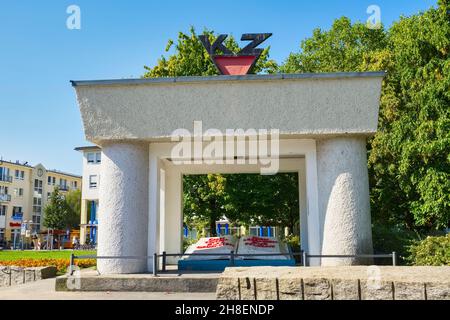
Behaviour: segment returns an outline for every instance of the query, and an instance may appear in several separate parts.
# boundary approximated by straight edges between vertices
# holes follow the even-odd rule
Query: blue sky
[[[402,15],[411,15],[437,4],[435,0],[337,0],[291,1],[285,0],[271,1],[257,0],[237,1],[185,1],[63,0],[24,1],[18,0],[1,0],[0,5],[0,123],[0,155],[5,160],[27,161],[32,164],[42,163],[48,168],[81,174],[81,155],[73,151],[74,147],[89,144],[84,138],[81,121],[74,92],[68,80],[123,78],[139,77],[144,73],[144,65],[153,66],[162,54],[169,38],[175,39],[179,31],[187,31],[192,24],[199,32],[206,27],[218,33],[234,34],[238,39],[242,33],[261,32],[272,32],[273,36],[263,46],[271,45],[271,57],[281,63],[292,51],[298,51],[300,41],[311,34],[312,30],[317,27],[328,29],[335,18],[347,16],[353,20],[366,21],[368,17],[366,10],[369,5],[376,4],[381,8],[382,23],[388,26]],[[81,8],[81,30],[66,29],[67,7],[74,4]]]

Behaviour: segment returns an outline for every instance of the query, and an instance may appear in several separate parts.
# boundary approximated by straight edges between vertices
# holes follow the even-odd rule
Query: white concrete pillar
[[[163,205],[165,206],[165,215],[161,217],[161,221],[164,221],[164,246],[162,249],[169,253],[178,253],[182,252],[183,232],[182,192],[182,175],[180,171],[175,169],[173,166],[166,166],[165,193],[165,200]],[[166,259],[169,264],[176,264],[180,257],[171,257]]]
[[[88,200],[82,199],[81,202],[81,224],[87,224],[88,218],[87,219],[88,211]],[[86,241],[86,226],[81,226],[80,229],[80,244],[84,245]]]
[[[307,229],[307,240],[302,243],[303,250],[311,255],[317,255],[321,253],[321,245],[322,241],[321,234],[321,221],[319,211],[319,196],[318,181],[317,152],[316,141],[313,140],[308,142],[308,146],[306,147],[305,158],[306,175],[305,179],[306,187],[307,211],[306,227]],[[312,258],[307,261],[310,266],[320,266],[321,259],[317,258]],[[302,212],[300,217],[302,220]]]
[[[98,256],[147,256],[148,196],[148,144],[138,144],[121,142],[102,145],[102,160],[99,183],[99,201],[100,205],[98,219],[99,224],[98,237]],[[108,260],[99,259],[97,263],[98,271],[102,274],[138,273],[146,271],[147,260],[114,259]]]
[[[161,253],[160,244],[161,218],[160,214],[161,204],[161,174],[163,171],[161,160],[154,151],[152,143],[150,144],[149,151],[148,165],[149,167],[149,178],[148,217],[148,226],[147,249],[147,254],[149,257],[154,255],[155,253],[159,254]],[[147,265],[147,272],[153,272],[153,259],[149,259]]]
[[[367,162],[366,139],[362,137],[341,137],[319,140],[317,144],[319,203],[319,210],[323,227],[322,255],[338,255],[371,254],[373,250],[372,245],[369,188]],[[358,263],[357,259],[327,258],[322,258],[322,266],[350,265]]]
[[[308,244],[308,208],[306,180],[306,168],[305,159],[299,159],[300,167],[298,173],[298,179],[299,201],[300,223],[300,241],[302,249],[308,252],[309,245]],[[287,233],[293,232],[293,230],[287,230]],[[284,231],[286,235],[286,230],[284,230]],[[320,243],[318,247],[320,248]]]

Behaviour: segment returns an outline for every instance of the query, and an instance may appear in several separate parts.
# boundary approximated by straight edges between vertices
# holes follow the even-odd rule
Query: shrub
[[[420,266],[450,266],[450,233],[445,236],[430,236],[421,241],[418,241],[409,247],[410,256],[407,259],[410,264]]]
[[[187,248],[191,245],[196,243],[199,240],[195,239],[185,238],[183,240],[183,252],[185,252]]]
[[[372,233],[374,252],[376,254],[385,254],[392,253],[394,250],[399,258],[399,263],[402,264],[405,262],[405,258],[409,255],[408,249],[414,241],[418,239],[418,237],[414,232],[403,229],[398,227],[392,226],[387,226],[379,224],[374,224],[372,228]],[[389,258],[386,262],[390,262]]]

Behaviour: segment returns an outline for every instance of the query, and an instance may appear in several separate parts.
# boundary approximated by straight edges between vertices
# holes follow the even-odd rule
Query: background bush
[[[394,250],[397,254],[399,264],[407,264],[407,258],[410,254],[409,249],[414,242],[419,239],[417,235],[414,232],[406,230],[402,228],[378,224],[374,224],[372,230],[374,253],[377,254],[385,254],[392,253]],[[386,259],[386,263],[391,263],[391,259]]]
[[[409,247],[410,256],[407,259],[409,263],[413,265],[430,266],[450,266],[450,233],[445,236],[436,236],[434,237],[430,236],[421,241],[418,241]]]

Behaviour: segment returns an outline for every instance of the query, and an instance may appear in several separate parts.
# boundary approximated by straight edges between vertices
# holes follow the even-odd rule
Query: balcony
[[[60,191],[69,191],[69,186],[67,185],[59,185],[57,186]]]
[[[10,202],[11,200],[11,195],[5,194],[0,194],[0,202]]]
[[[0,175],[0,182],[5,182],[12,183],[13,178],[12,176],[4,175]]]

